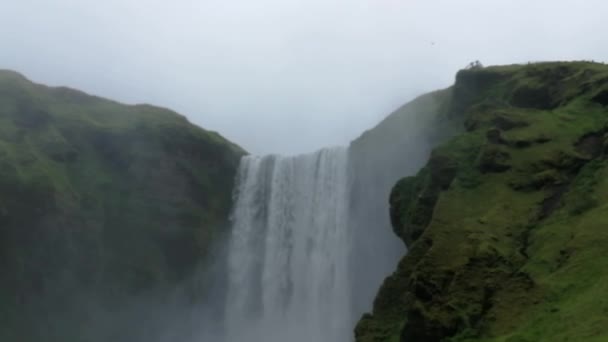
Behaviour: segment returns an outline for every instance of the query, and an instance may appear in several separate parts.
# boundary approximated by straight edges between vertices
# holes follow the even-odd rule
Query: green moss
[[[460,71],[448,111],[452,117],[460,117],[466,132],[437,147],[426,168],[415,177],[400,181],[391,194],[392,216],[396,231],[409,246],[409,251],[394,274],[387,278],[376,299],[373,313],[364,317],[357,328],[357,341],[580,341],[608,341],[607,305],[601,298],[608,297],[606,252],[608,219],[608,185],[604,141],[608,119],[601,95],[608,82],[608,67],[598,64],[577,62],[573,63],[546,63]],[[455,165],[453,180],[442,183],[430,176],[433,163],[438,155]],[[434,188],[432,206],[421,206],[419,201]],[[424,218],[414,230],[409,228],[421,212]]]
[[[192,275],[207,254],[212,239],[224,229],[230,206],[233,180],[243,150],[216,134],[192,125],[184,117],[166,109],[145,105],[129,106],[92,96],[67,88],[51,88],[35,84],[14,72],[0,71],[0,265],[4,268],[0,280],[0,316],[22,317],[30,333],[41,334],[31,340],[48,340],[59,323],[87,315],[86,308],[76,305],[76,297],[83,296],[108,308],[117,307],[127,298],[152,291],[166,290]],[[65,314],[51,322],[44,318],[45,312],[57,312],[48,303],[64,298]],[[0,336],[25,335],[24,330],[14,331],[3,325],[0,329]]]

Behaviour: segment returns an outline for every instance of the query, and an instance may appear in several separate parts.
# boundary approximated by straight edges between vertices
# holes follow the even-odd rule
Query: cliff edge
[[[556,62],[469,69],[458,72],[445,115],[452,120],[460,120],[464,131],[434,149],[427,164],[417,175],[400,180],[390,193],[391,218],[395,233],[408,245],[409,251],[393,274],[386,279],[375,300],[372,313],[364,315],[356,327],[357,342],[388,341],[418,342],[461,341],[515,342],[540,341],[607,341],[608,335],[608,265],[608,163],[608,66],[596,63],[578,62],[566,63]]]

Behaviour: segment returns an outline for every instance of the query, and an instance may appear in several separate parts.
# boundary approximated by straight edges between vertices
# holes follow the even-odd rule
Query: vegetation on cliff
[[[351,241],[352,252],[350,257],[354,275],[352,281],[355,293],[352,304],[353,314],[358,316],[369,310],[369,306],[386,275],[390,274],[405,251],[405,246],[392,234],[387,201],[393,186],[398,180],[406,175],[414,175],[426,163],[432,147],[436,142],[449,136],[451,129],[441,129],[441,135],[437,135],[437,113],[445,110],[439,107],[451,93],[450,88],[421,96],[393,112],[373,128],[365,132],[349,145],[350,195],[348,224],[354,237]],[[444,126],[447,121],[440,121]],[[382,245],[382,251],[377,247]]]
[[[206,131],[189,123],[186,118],[168,110],[147,105],[127,106],[67,88],[52,88],[32,83],[19,74],[9,71],[0,71],[0,266],[0,340],[70,341],[93,340],[86,328],[99,323],[99,317],[92,314],[94,310],[117,311],[126,299],[144,293],[169,288],[191,276],[208,251],[210,241],[223,227],[230,208],[232,185],[239,159],[243,151],[214,132]],[[111,340],[128,339],[129,334],[110,336],[97,330],[95,338]]]
[[[463,132],[434,149],[427,165],[416,176],[401,179],[391,193],[391,217],[395,231],[410,248],[393,274],[386,279],[375,300],[373,313],[364,315],[356,329],[357,342],[403,341],[408,342],[463,341],[512,342],[555,341],[608,341],[608,260],[605,256],[608,244],[608,110],[608,67],[600,64],[576,62],[572,63],[546,63],[470,69],[458,72],[451,98],[445,99],[445,111],[436,115],[462,122]]]

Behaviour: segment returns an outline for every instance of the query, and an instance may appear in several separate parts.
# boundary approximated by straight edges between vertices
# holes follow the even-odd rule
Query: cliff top
[[[364,316],[357,329],[357,341],[522,341],[605,341],[608,337],[605,314],[608,306],[602,299],[608,295],[608,265],[605,256],[608,243],[608,176],[608,65],[588,62],[553,62],[480,68],[459,71],[450,99],[444,103],[447,117],[461,122],[461,133],[435,148],[427,165],[417,176],[402,179],[391,194],[391,213],[395,232],[409,245],[409,253],[401,262],[396,272],[386,280],[375,302],[373,315]]]

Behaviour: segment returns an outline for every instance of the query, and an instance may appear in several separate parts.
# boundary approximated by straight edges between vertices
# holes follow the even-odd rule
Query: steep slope
[[[458,73],[446,115],[453,120],[461,119],[466,131],[433,150],[429,162],[416,176],[403,179],[395,186],[391,195],[391,216],[395,232],[409,247],[409,253],[401,261],[396,271],[386,279],[375,300],[373,313],[363,316],[356,329],[356,338],[359,342],[382,341],[608,341],[607,265],[608,228],[608,165],[606,161],[608,130],[608,67],[600,64],[578,62],[574,63],[548,63],[464,70]]]
[[[0,265],[0,340],[92,340],[86,328],[100,319],[92,313],[96,310],[116,312],[132,297],[155,291],[156,297],[189,277],[207,253],[212,237],[223,229],[229,211],[233,181],[242,150],[217,134],[194,126],[183,117],[168,110],[147,105],[127,106],[66,88],[52,88],[32,83],[17,73],[0,70]],[[110,340],[127,339],[125,334]]]
[[[367,131],[349,145],[349,159],[351,174],[349,228],[354,231],[353,238],[352,254],[354,297],[352,301],[356,315],[355,320],[363,313],[371,309],[370,305],[377,290],[383,280],[394,268],[405,252],[405,246],[392,234],[390,218],[387,214],[389,209],[387,200],[393,186],[403,176],[415,174],[426,162],[430,154],[432,146],[454,134],[460,127],[449,120],[444,120],[452,89],[450,88],[421,96],[393,112],[375,127]]]

